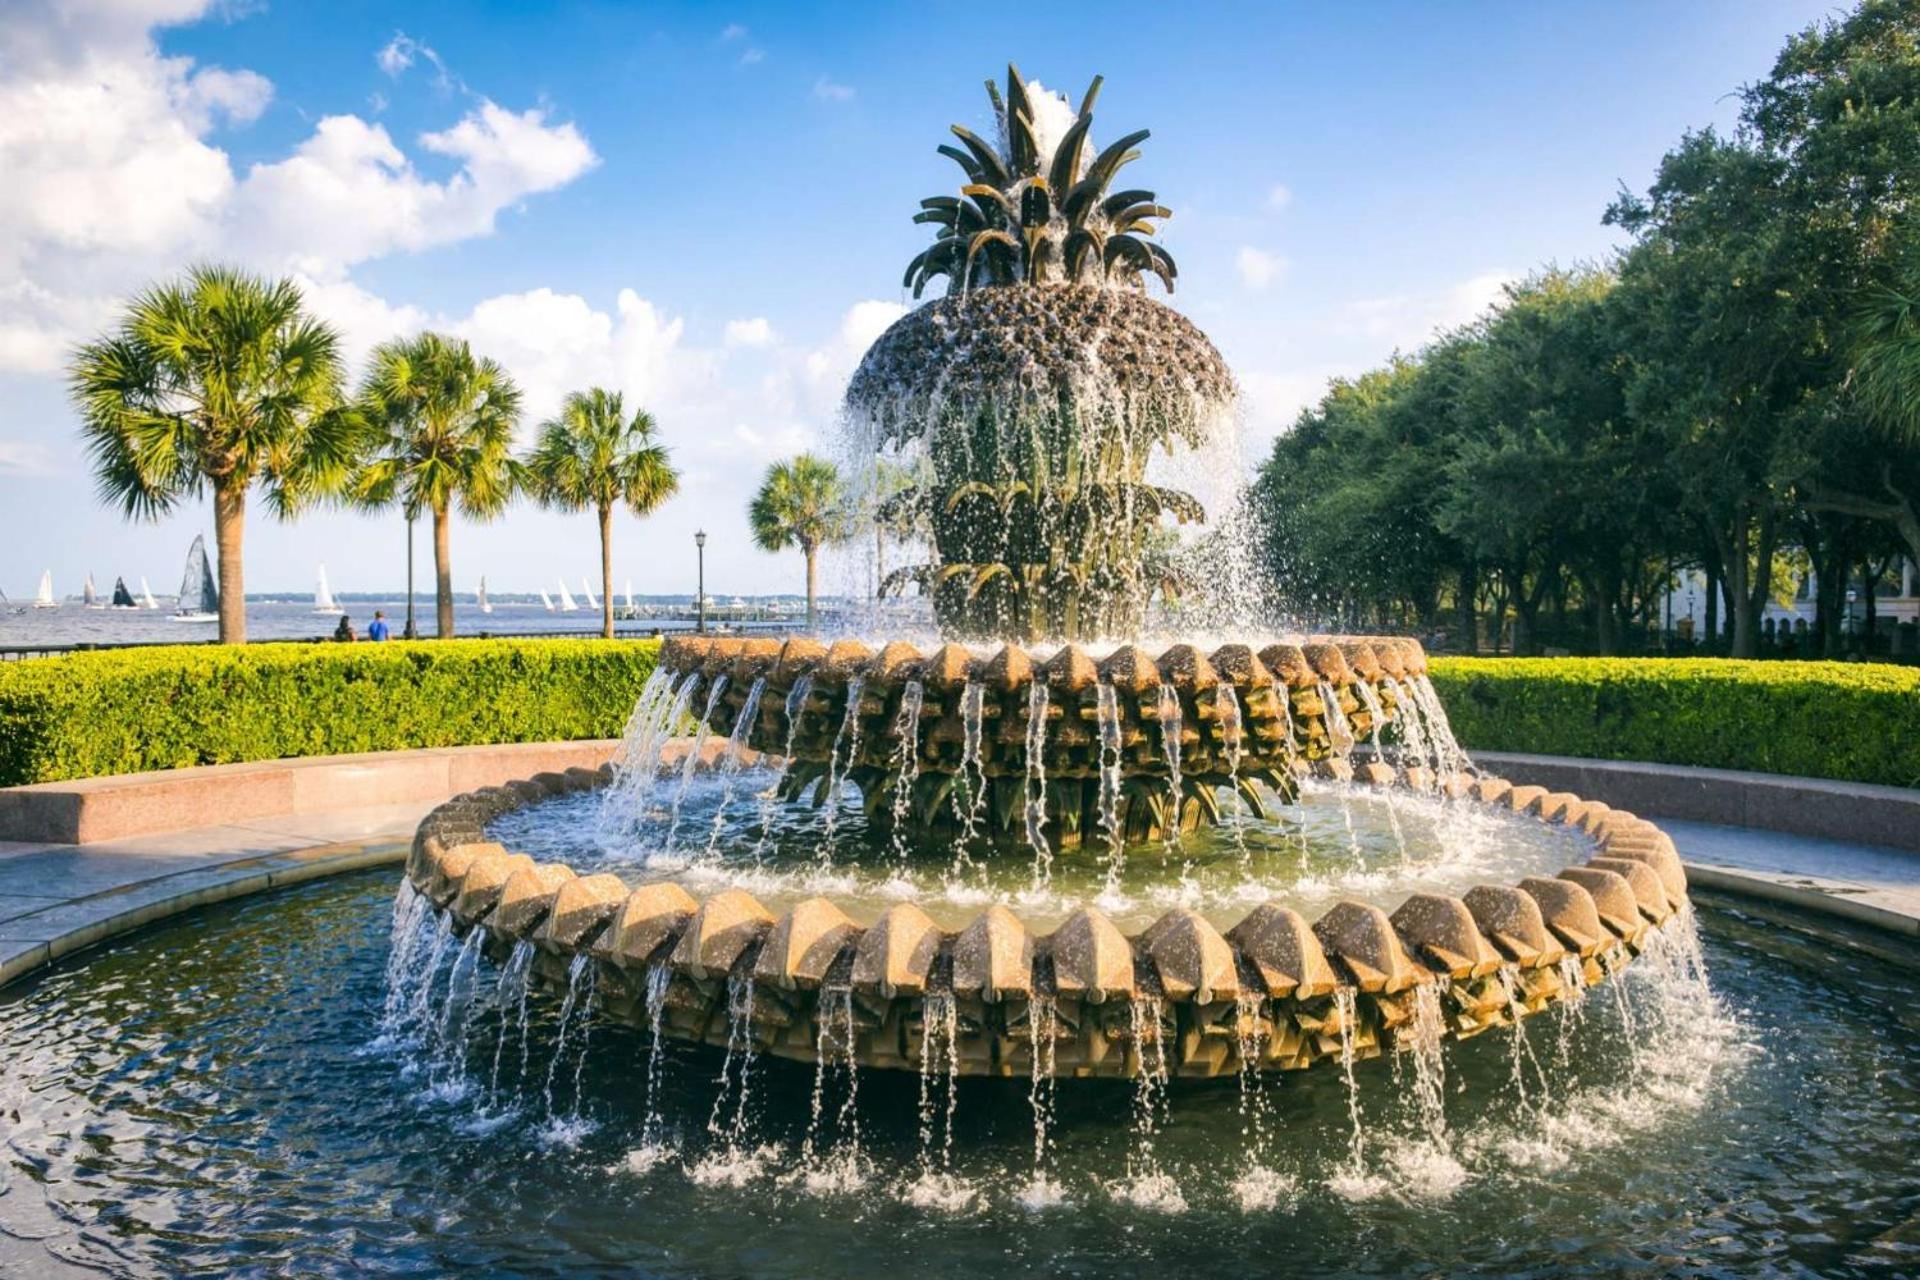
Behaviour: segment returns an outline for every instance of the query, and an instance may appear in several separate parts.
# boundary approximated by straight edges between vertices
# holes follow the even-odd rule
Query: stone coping
[[[127,774],[0,789],[0,841],[67,844],[86,844],[204,826],[211,819],[231,823],[368,806],[432,801],[546,770],[597,766],[610,758],[620,745],[616,739],[448,747],[285,759]]]
[[[201,906],[367,868],[403,862],[408,852],[404,840],[375,838],[283,850],[208,864],[200,861],[168,874],[151,875],[54,903],[44,909],[0,923],[0,987],[93,944]]]
[[[803,1061],[836,1056],[870,1066],[918,1070],[926,1036],[951,1036],[960,1074],[1061,1076],[1218,1075],[1243,1069],[1292,1069],[1352,1053],[1369,1056],[1409,1035],[1473,1035],[1577,995],[1665,936],[1660,926],[1688,911],[1686,877],[1670,838],[1652,823],[1610,806],[1493,777],[1405,775],[1380,761],[1360,767],[1363,783],[1416,787],[1574,827],[1592,839],[1595,857],[1554,877],[1471,889],[1463,898],[1416,893],[1391,915],[1371,904],[1343,900],[1313,924],[1285,906],[1265,903],[1224,934],[1195,912],[1177,908],[1130,937],[1092,906],[1079,907],[1049,935],[1035,937],[1007,907],[992,905],[959,932],[942,932],[917,905],[898,903],[864,929],[826,898],[808,899],[778,918],[739,888],[699,899],[670,881],[631,889],[614,874],[579,875],[564,865],[540,862],[485,839],[488,821],[549,796],[605,785],[614,770],[575,768],[454,797],[421,822],[406,868],[416,910],[432,909],[455,935],[483,929],[482,945],[496,962],[527,948],[535,975],[562,981],[579,955],[595,960],[603,1009],[666,1034],[725,1046],[749,1038],[760,1050]],[[1344,760],[1325,771],[1351,779]]]
[[[1515,753],[1475,752],[1475,759],[1516,779],[1587,796],[1672,819],[1747,827],[1920,852],[1920,789],[1751,772],[1637,762],[1611,761]]]

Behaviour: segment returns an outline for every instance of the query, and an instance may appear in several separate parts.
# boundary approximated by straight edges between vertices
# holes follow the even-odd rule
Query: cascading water
[[[549,1062],[542,1094],[549,1131],[559,1140],[569,1139],[570,1120],[578,1122],[578,1114],[563,1118],[557,1111],[556,1088],[559,1072],[567,1054],[569,1034],[577,1028],[583,1043],[578,1053],[584,1054],[586,1037],[592,1021],[592,999],[596,986],[597,970],[590,956],[580,953],[569,964],[566,990],[558,1019],[555,1042]],[[575,1102],[578,1107],[579,1097],[576,1088]]]
[[[1036,993],[1028,1003],[1027,1026],[1030,1045],[1030,1071],[1029,1100],[1034,1126],[1033,1167],[1032,1178],[1020,1197],[1029,1207],[1041,1207],[1060,1202],[1060,1192],[1049,1176],[1053,1129],[1057,1113],[1056,1080],[1056,1043],[1059,1026],[1057,1002],[1053,996]]]
[[[710,732],[715,710],[728,684],[728,676],[720,675],[715,677],[710,687],[703,711],[696,727],[694,739],[682,762],[679,782],[672,799],[664,849],[673,852],[684,800],[705,757],[705,748]]]
[[[1134,1089],[1132,1138],[1126,1161],[1124,1181],[1112,1188],[1115,1196],[1137,1206],[1171,1212],[1183,1211],[1187,1205],[1176,1181],[1160,1166],[1156,1153],[1156,1137],[1164,1125],[1169,1101],[1167,1091],[1169,1075],[1162,1000],[1156,996],[1137,996],[1129,1002],[1128,1019],[1132,1049],[1138,1058]]]
[[[743,756],[744,744],[751,728],[757,720],[759,705],[766,686],[766,677],[758,677],[751,686],[730,735],[727,746],[718,765],[718,770],[723,778],[723,792],[710,827],[705,853],[705,858],[711,862],[715,858]]]
[[[845,707],[829,758],[827,775],[824,784],[824,822],[820,859],[822,866],[831,866],[837,846],[840,794],[849,769],[859,753],[861,732],[861,709],[864,681],[856,675],[847,685]]]
[[[1046,818],[1046,776],[1047,720],[1049,712],[1049,690],[1043,682],[1035,681],[1029,687],[1026,735],[1026,766],[1024,816],[1027,840],[1034,853],[1034,886],[1036,891],[1044,889],[1050,880],[1053,853],[1044,830]]]
[[[924,685],[918,680],[909,680],[903,688],[898,716],[894,756],[891,813],[891,848],[896,861],[905,862],[909,853],[907,823],[913,802],[913,793],[920,774],[919,747],[921,716],[924,704]]]
[[[1119,878],[1124,866],[1125,856],[1119,817],[1119,805],[1122,782],[1121,767],[1122,741],[1117,693],[1111,684],[1103,681],[1097,687],[1097,724],[1099,739],[1099,772],[1098,817],[1100,832],[1105,842],[1108,871],[1106,898],[1118,897]]]
[[[1157,713],[1163,755],[1168,772],[1168,816],[1162,825],[1164,843],[1169,853],[1177,853],[1180,847],[1185,792],[1182,767],[1183,753],[1183,711],[1179,697],[1170,686],[1161,685]]]
[[[786,728],[783,761],[791,761],[794,756],[794,748],[813,683],[810,676],[802,675],[794,683],[787,695],[784,705]],[[761,795],[759,813],[759,839],[755,848],[755,859],[763,856],[771,839],[778,810],[778,785],[772,785],[764,789]]]
[[[988,784],[983,764],[982,747],[984,728],[985,687],[981,683],[969,681],[962,694],[961,711],[964,738],[959,783],[953,790],[954,815],[962,827],[957,847],[958,853],[964,856],[979,836],[978,825],[985,804]]]

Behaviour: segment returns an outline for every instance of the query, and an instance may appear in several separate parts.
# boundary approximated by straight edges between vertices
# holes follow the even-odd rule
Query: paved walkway
[[[249,821],[81,846],[0,843],[0,984],[99,940],[192,907],[323,876],[403,859],[415,828],[431,804],[420,802]],[[1665,819],[1650,814],[1670,832],[1694,882],[1704,888],[1756,895],[1920,938],[1920,856],[1903,851],[1744,828]]]
[[[340,872],[403,859],[417,825],[432,803],[417,802],[256,820],[78,846],[0,842],[0,984],[100,939],[192,907]]]
[[[1747,828],[1714,825],[1648,815],[1671,835],[1693,882],[1703,888],[1743,892],[1869,924],[1911,937],[1920,937],[1920,855],[1886,847],[1855,844]]]

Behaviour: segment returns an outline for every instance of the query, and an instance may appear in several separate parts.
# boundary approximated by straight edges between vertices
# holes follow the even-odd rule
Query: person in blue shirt
[[[367,637],[369,641],[380,642],[387,641],[390,637],[390,628],[382,611],[376,611],[374,617],[367,630]]]

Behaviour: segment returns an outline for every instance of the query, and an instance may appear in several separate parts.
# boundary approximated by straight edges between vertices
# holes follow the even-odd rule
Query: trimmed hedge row
[[[1920,669],[1882,664],[1696,659],[1445,659],[1432,659],[1429,670],[1460,742],[1469,750],[1503,751],[1713,767],[1912,787],[1920,786]]]
[[[205,764],[422,747],[617,736],[658,656],[658,641],[522,639],[344,645],[187,646],[106,651],[0,666],[0,786]],[[1448,659],[1433,659],[1430,670],[1460,739],[1467,748],[1729,768],[1920,787],[1920,669],[1870,664],[1634,659]]]
[[[343,645],[172,646],[97,652],[0,665],[0,786],[199,765],[407,748],[618,737],[640,688],[658,661],[659,641],[494,640]]]

